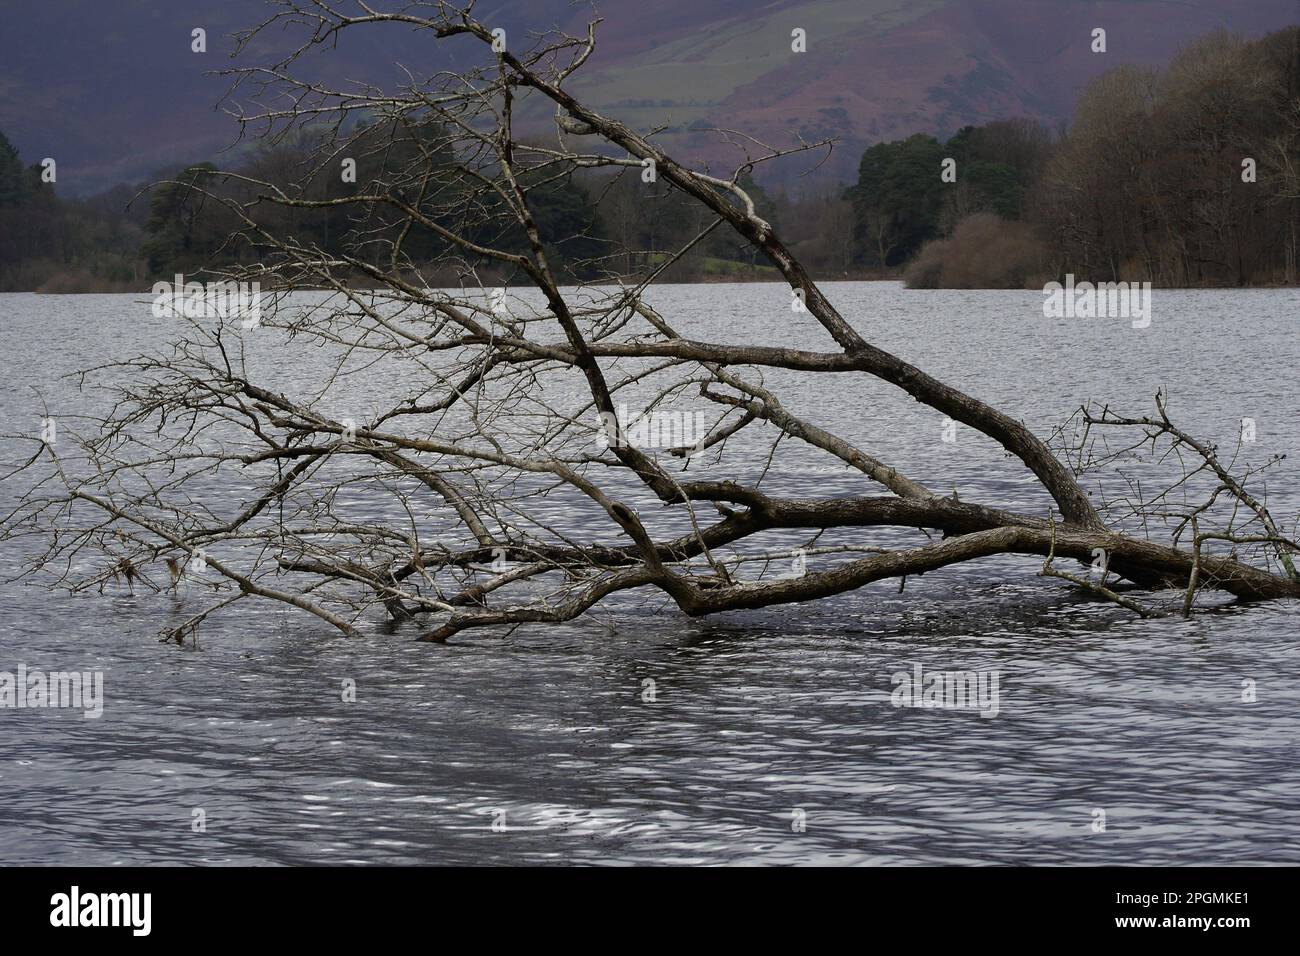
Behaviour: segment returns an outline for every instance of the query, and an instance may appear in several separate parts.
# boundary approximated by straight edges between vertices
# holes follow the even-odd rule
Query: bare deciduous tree
[[[95,380],[117,393],[111,411],[37,449],[22,468],[32,488],[2,526],[7,538],[37,536],[45,544],[31,566],[78,590],[116,579],[149,587],[198,579],[202,606],[167,634],[179,642],[216,610],[255,597],[303,608],[348,634],[377,607],[427,641],[443,641],[467,628],[571,620],[620,590],[660,591],[689,616],[807,601],[1000,553],[1042,556],[1043,570],[1144,614],[1163,610],[1125,595],[1127,584],[1184,589],[1188,611],[1199,588],[1217,587],[1246,600],[1300,596],[1293,541],[1215,451],[1171,423],[1162,397],[1156,418],[1121,417],[1106,407],[1081,410],[1073,443],[1055,451],[1019,421],[869,343],[820,291],[740,184],[757,165],[789,153],[726,131],[744,157],[727,177],[687,168],[645,136],[575,99],[570,81],[595,49],[595,22],[584,36],[533,37],[526,51],[465,9],[442,3],[401,3],[391,12],[322,2],[284,7],[240,39],[243,47],[281,25],[305,29],[310,38],[274,64],[233,69],[232,109],[246,130],[271,138],[306,131],[319,146],[291,185],[214,171],[189,184],[240,224],[228,242],[250,253],[222,278],[273,289],[256,329],[234,318],[188,318],[188,331],[165,352],[104,367]],[[1036,478],[1055,507],[1024,514],[939,494],[786,406],[763,377],[776,370],[829,381],[831,374],[873,376],[996,442]],[[818,350],[690,338],[651,304],[654,281],[682,254],[716,229],[731,230],[774,264],[794,294],[794,320],[818,323],[835,346]],[[602,185],[622,176],[665,185],[700,213],[700,234],[671,253],[593,244],[580,227],[556,231],[548,203],[581,175],[598,207]],[[478,63],[408,78],[397,91],[303,75],[311,56],[351,31],[410,28]],[[763,489],[762,464],[782,442],[800,444],[861,476],[861,495],[786,498]],[[1088,470],[1156,449],[1191,462],[1162,494],[1096,505],[1081,483]],[[774,578],[748,570],[782,558],[769,532],[805,533],[817,567]],[[644,440],[658,410],[711,410],[704,433],[676,430],[677,445]],[[274,376],[273,348],[320,363],[318,386],[295,394]],[[336,214],[347,238],[327,248],[297,238],[295,211]],[[378,172],[344,189],[319,187],[347,159],[367,158]],[[1062,559],[1092,562],[1101,552],[1108,566],[1100,579],[1060,569]],[[521,137],[516,126],[554,114],[548,137]],[[640,424],[618,413],[622,395],[642,394]],[[1181,498],[1197,477],[1213,479],[1204,501]],[[366,382],[362,408],[353,381]],[[1111,447],[1114,431],[1134,436]]]

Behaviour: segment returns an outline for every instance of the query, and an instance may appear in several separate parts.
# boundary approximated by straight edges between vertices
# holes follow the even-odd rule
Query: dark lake
[[[118,590],[69,596],[26,583],[2,584],[0,670],[102,670],[106,702],[100,720],[67,710],[0,710],[0,861],[8,863],[243,863],[1300,864],[1300,605],[1230,605],[1191,617],[1143,620],[1036,575],[1041,559],[1001,558],[936,572],[898,588],[889,581],[819,604],[687,619],[652,595],[628,596],[571,625],[469,633],[446,648],[419,644],[374,620],[352,641],[298,611],[244,604],[204,625],[199,649],[159,644],[159,631],[179,612],[162,597]],[[1266,482],[1270,510],[1290,530],[1300,512],[1300,291],[1155,291],[1151,327],[1134,330],[1126,319],[1044,319],[1040,292],[917,292],[892,283],[829,283],[827,294],[867,338],[1048,433],[1086,399],[1107,399],[1122,411],[1146,415],[1159,385],[1188,431],[1230,445],[1244,417],[1257,423],[1249,460],[1289,453]],[[62,373],[162,345],[176,326],[151,315],[146,297],[0,295],[5,432],[36,434],[43,406],[78,402]],[[791,407],[945,492],[955,486],[963,499],[1033,509],[1043,504],[1023,468],[967,429],[943,442],[941,417],[881,383],[841,374],[816,391],[787,393]],[[759,284],[662,287],[650,300],[686,333],[723,341],[827,347],[825,335],[787,308],[788,289]],[[920,664],[929,669],[999,672],[999,713],[892,707],[892,674]],[[808,496],[865,493],[864,482],[823,459],[797,453],[780,462],[767,490]],[[307,354],[266,352],[281,389],[320,375]],[[14,544],[0,546],[0,570],[12,577],[25,554]],[[356,681],[357,701],[342,701],[344,680]],[[205,812],[206,832],[193,832],[194,810]],[[1243,681],[1254,681],[1256,701],[1243,702]],[[0,482],[6,508],[20,488]],[[6,439],[5,462],[21,447]]]

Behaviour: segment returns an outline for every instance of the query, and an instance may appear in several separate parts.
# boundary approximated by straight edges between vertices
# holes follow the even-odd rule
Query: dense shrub
[[[948,239],[932,241],[924,245],[905,273],[905,280],[909,288],[1026,288],[1040,286],[1049,276],[1049,258],[1046,248],[1031,226],[1023,222],[1007,221],[992,213],[978,213],[962,219]]]

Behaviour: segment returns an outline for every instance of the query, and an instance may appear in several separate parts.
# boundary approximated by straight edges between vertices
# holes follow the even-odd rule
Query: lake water
[[[1148,622],[1035,575],[1038,559],[1003,558],[930,573],[900,593],[889,581],[822,603],[689,620],[659,601],[627,598],[574,625],[470,633],[450,647],[420,645],[374,621],[353,641],[297,611],[243,604],[205,625],[199,650],[157,642],[171,611],[165,599],[116,591],[71,597],[19,582],[1,585],[0,670],[103,670],[106,702],[100,720],[58,710],[0,710],[0,861],[8,863],[835,863],[1300,864],[1300,605],[1279,602]],[[1137,331],[1122,319],[1044,319],[1038,292],[908,291],[893,283],[828,283],[826,292],[867,338],[1047,432],[1087,398],[1106,398],[1122,411],[1145,415],[1158,385],[1169,387],[1174,413],[1190,431],[1229,445],[1245,416],[1257,422],[1250,460],[1291,453],[1268,481],[1269,507],[1291,528],[1300,509],[1299,291],[1155,291],[1152,326]],[[151,316],[143,296],[1,296],[4,368],[0,397],[8,432],[37,433],[43,404],[75,403],[62,372],[163,345],[176,326]],[[965,429],[945,443],[940,418],[883,384],[845,374],[787,403],[945,493],[1032,510],[1044,504],[1017,464]],[[788,289],[762,284],[663,287],[651,301],[685,333],[719,340],[826,347],[826,336],[788,308]],[[892,674],[920,664],[928,670],[997,670],[999,714],[891,707]],[[870,488],[825,460],[795,455],[764,484],[775,494],[861,494]],[[310,356],[265,355],[282,389],[314,381]],[[0,544],[0,571],[12,576],[24,553]],[[357,701],[342,702],[343,680],[356,680]],[[1243,703],[1243,681],[1255,681],[1257,700]],[[6,439],[4,461],[14,461],[20,446]],[[6,508],[18,489],[0,482]]]

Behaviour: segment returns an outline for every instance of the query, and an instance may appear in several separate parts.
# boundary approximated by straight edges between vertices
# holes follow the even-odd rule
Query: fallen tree
[[[272,289],[257,315],[180,315],[185,332],[163,353],[112,364],[87,377],[116,394],[110,411],[38,445],[19,470],[31,487],[0,528],[7,539],[38,537],[43,545],[28,567],[76,590],[118,584],[187,590],[201,606],[164,636],[180,643],[213,613],[249,598],[286,602],[349,634],[376,608],[423,640],[441,642],[466,629],[572,620],[619,591],[659,591],[688,616],[809,601],[1000,554],[1044,557],[1041,571],[1144,616],[1171,610],[1133,597],[1133,587],[1181,589],[1174,609],[1191,614],[1198,590],[1214,587],[1246,600],[1300,596],[1296,546],[1233,467],[1170,420],[1162,394],[1154,418],[1121,417],[1102,405],[1079,410],[1076,441],[1055,449],[1019,421],[872,344],[827,300],[742,185],[757,165],[828,144],[781,150],[725,130],[745,156],[728,177],[688,169],[646,136],[585,105],[569,89],[595,47],[596,23],[581,37],[547,34],[518,50],[502,32],[447,4],[360,5],[356,16],[320,2],[305,10],[289,3],[240,40],[245,49],[273,28],[306,29],[306,39],[277,63],[232,69],[231,108],[245,129],[273,139],[304,132],[317,145],[291,184],[213,171],[183,182],[238,223],[229,241],[248,263],[213,278]],[[1032,513],[993,507],[938,493],[784,404],[763,376],[870,375],[994,441],[1033,475],[1053,505]],[[791,317],[834,347],[806,349],[690,338],[652,304],[655,283],[675,260],[714,229],[732,230],[771,261],[791,288]],[[577,176],[663,180],[701,213],[698,238],[677,250],[592,249],[579,228],[558,235],[539,209]],[[355,84],[340,88],[305,73],[307,62],[345,32],[395,28],[424,31],[431,43],[480,51],[477,64],[409,79],[399,91]],[[861,476],[861,495],[783,498],[739,473],[772,457],[781,443],[797,443]],[[1083,477],[1138,451],[1185,464],[1164,491],[1094,503]],[[641,411],[711,409],[710,424],[681,443],[645,442],[647,429],[620,412],[633,393]],[[347,223],[344,252],[298,241],[293,216],[324,211]],[[308,357],[320,369],[313,388],[283,388],[270,353]],[[343,188],[321,188],[359,155],[378,160],[378,174]],[[517,134],[517,117],[544,110],[554,119],[544,142]],[[771,534],[808,533],[804,546],[773,552]],[[796,574],[745,575],[794,556]],[[1064,559],[1099,564],[1100,576],[1061,570]]]

